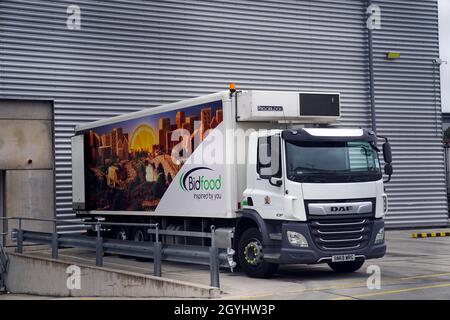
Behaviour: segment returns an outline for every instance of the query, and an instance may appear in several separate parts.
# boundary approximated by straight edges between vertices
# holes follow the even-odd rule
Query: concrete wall
[[[9,217],[15,217],[20,216],[38,218],[54,218],[54,174],[53,169],[54,165],[53,146],[53,107],[51,102],[40,101],[0,100],[0,168],[3,172],[2,187],[2,215]],[[52,230],[52,224],[40,222],[24,222],[23,227],[39,231],[47,231]],[[18,226],[15,221],[10,221],[8,231]],[[7,243],[11,242],[7,238]]]
[[[92,297],[96,296],[105,297],[134,297],[138,298],[159,297],[194,298],[206,298],[217,297],[220,293],[219,289],[185,282],[135,273],[82,265],[78,265],[81,271],[80,284],[80,289],[74,290],[68,289],[67,282],[69,275],[66,269],[72,264],[65,262],[49,259],[35,257],[13,253],[9,253],[10,262],[8,272],[5,280],[7,289],[10,293],[65,297]]]
[[[22,169],[26,170],[37,169],[53,169],[52,125],[52,105],[47,102],[31,102],[8,100],[0,100],[0,170],[17,170]]]
[[[17,216],[36,218],[54,219],[53,178],[53,170],[9,170],[5,172],[5,207],[6,215],[10,217]],[[23,221],[22,226],[28,230],[52,232],[53,226],[50,222]],[[9,229],[17,227],[17,221],[10,221]]]
[[[0,119],[0,167],[3,169],[23,170],[44,169],[52,169],[52,162],[51,131],[52,126],[51,121],[41,120],[12,120]]]

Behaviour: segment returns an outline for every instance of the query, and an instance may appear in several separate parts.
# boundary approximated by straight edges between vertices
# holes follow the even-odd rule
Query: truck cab
[[[372,131],[361,129],[310,128],[268,130],[255,132],[250,135],[247,157],[247,187],[243,193],[241,216],[244,219],[258,214],[264,222],[259,224],[257,228],[248,229],[241,234],[237,250],[239,263],[249,275],[259,277],[268,277],[276,271],[278,264],[304,264],[327,263],[337,272],[352,272],[360,268],[366,259],[379,258],[385,254],[386,248],[384,241],[384,217],[388,209],[388,201],[383,185],[383,174],[380,164],[377,137]],[[390,147],[386,141],[383,148],[384,154],[385,170],[388,175],[392,174]]]

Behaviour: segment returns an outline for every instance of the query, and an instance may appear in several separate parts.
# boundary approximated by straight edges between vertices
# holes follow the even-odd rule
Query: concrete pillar
[[[4,215],[8,217],[14,217],[18,216],[40,218],[54,218],[54,202],[55,196],[54,187],[53,119],[53,106],[51,102],[41,101],[0,100],[0,169],[3,173],[4,189],[0,195],[3,201]],[[38,231],[50,231],[54,229],[50,223],[36,222],[24,222],[22,227]],[[8,226],[9,232],[18,225],[11,221]]]

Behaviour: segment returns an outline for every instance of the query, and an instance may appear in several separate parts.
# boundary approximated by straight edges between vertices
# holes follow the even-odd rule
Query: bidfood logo
[[[212,178],[211,177],[207,177],[201,172],[208,171],[214,171],[213,169],[206,167],[198,167],[190,170],[181,174],[179,181],[181,189],[184,191],[197,191],[201,192],[205,191],[217,191],[221,189],[222,183],[220,175]]]

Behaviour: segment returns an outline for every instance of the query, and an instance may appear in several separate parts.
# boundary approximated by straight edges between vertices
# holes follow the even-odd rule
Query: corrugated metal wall
[[[438,24],[437,0],[417,1],[387,1],[373,1],[381,6],[382,26],[381,30],[374,30],[375,84],[376,109],[378,133],[388,136],[392,142],[395,173],[390,183],[386,184],[387,192],[391,198],[388,222],[391,226],[445,225],[448,220],[444,157],[442,139],[439,70],[439,66],[432,62],[439,57]],[[401,58],[395,61],[386,61],[387,51],[401,52]]]
[[[231,82],[236,82],[239,88],[293,90],[324,90],[341,92],[344,125],[369,127],[370,122],[368,76],[367,36],[365,26],[365,2],[357,0],[323,1],[190,1],[75,1],[81,8],[81,30],[66,29],[67,6],[75,3],[64,1],[1,0],[0,5],[0,97],[53,99],[55,103],[57,213],[62,217],[71,217],[71,198],[70,141],[73,125],[224,89]],[[408,171],[408,162],[402,162],[402,168],[396,164],[396,173],[404,172],[389,189],[393,196],[391,205],[394,210],[391,221],[396,217],[407,218],[404,203],[411,199],[430,201],[414,193],[418,186],[405,180],[413,171]],[[439,205],[429,212],[443,221],[444,207],[440,197],[443,184],[438,174],[442,153],[439,153],[437,136],[433,138],[418,130],[421,141],[431,141],[434,147],[432,156],[421,152],[424,161],[435,161],[434,189],[427,190]],[[380,104],[394,101],[399,120],[411,119],[409,110],[401,107],[408,105],[411,100],[395,99],[377,81],[377,91],[386,97],[376,99]],[[379,115],[380,129],[389,134],[389,110]],[[396,146],[408,157],[415,157],[416,148],[410,153],[402,140],[396,140]],[[378,61],[382,50],[379,32],[376,39]],[[429,80],[432,75],[421,73],[418,85]],[[419,127],[428,132],[437,126],[430,122]],[[433,15],[434,1],[427,1],[424,5]],[[405,8],[407,17],[400,20],[396,24],[408,23],[411,12]],[[418,34],[430,32],[434,38],[433,26],[424,31],[416,28]],[[403,42],[412,53],[416,44],[406,44],[407,34]],[[422,113],[430,115],[430,104],[416,104],[428,109]],[[433,51],[434,42],[430,40],[430,49],[421,49],[428,54]],[[384,80],[382,68],[377,66],[377,76]],[[401,31],[407,33],[409,27],[400,27]],[[385,67],[387,74],[396,70]],[[419,70],[426,69],[423,65],[415,67]],[[391,14],[393,25],[396,12]],[[431,17],[429,23],[437,24]]]

